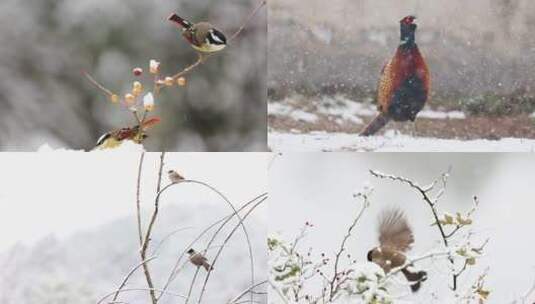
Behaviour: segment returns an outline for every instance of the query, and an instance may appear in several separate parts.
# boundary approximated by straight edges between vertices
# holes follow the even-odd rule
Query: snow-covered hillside
[[[55,304],[62,303],[95,304],[99,298],[116,289],[124,277],[139,261],[135,218],[124,218],[104,225],[97,229],[78,233],[66,239],[57,238],[53,236],[42,239],[32,246],[16,245],[6,252],[0,254],[0,304]],[[172,231],[189,226],[194,228],[176,233],[165,242],[157,253],[158,258],[150,264],[156,286],[161,288],[177,258],[188,243],[216,218],[228,215],[230,211],[225,207],[211,207],[207,209],[205,204],[195,207],[188,203],[189,207],[167,206],[161,210],[161,221],[157,223],[153,245],[157,244]],[[210,280],[205,297],[205,303],[223,303],[238,295],[250,285],[248,250],[241,231],[237,231],[235,237],[227,246],[220,257]],[[267,263],[267,250],[265,244],[266,229],[259,217],[253,215],[247,222],[254,253],[257,281],[265,279]],[[169,290],[181,294],[187,293],[195,268],[188,263]],[[148,303],[149,298],[146,291],[125,294],[121,299],[129,303]],[[147,288],[141,269],[133,277],[127,288]],[[208,253],[208,258],[211,259],[221,244],[223,238],[219,238]],[[195,290],[199,290],[206,276],[202,271],[197,279]],[[166,296],[161,299],[162,304],[177,302],[177,298]],[[198,244],[199,249],[203,249],[212,232]],[[264,296],[256,296],[257,300],[264,304]],[[230,229],[226,229],[222,235],[226,236]]]

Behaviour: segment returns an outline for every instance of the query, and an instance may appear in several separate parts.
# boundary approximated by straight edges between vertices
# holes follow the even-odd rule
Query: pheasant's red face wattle
[[[416,17],[414,16],[408,16],[404,18],[400,21],[400,23],[408,25],[413,24],[416,19]]]

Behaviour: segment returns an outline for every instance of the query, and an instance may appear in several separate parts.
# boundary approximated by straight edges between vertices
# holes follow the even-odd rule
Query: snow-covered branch
[[[467,213],[457,212],[453,215],[439,211],[438,202],[444,198],[450,171],[441,175],[436,180],[425,186],[409,178],[382,173],[370,169],[371,174],[378,178],[400,182],[417,191],[430,209],[433,219],[433,224],[440,233],[441,244],[432,250],[412,256],[406,256],[402,264],[392,268],[385,268],[373,260],[361,261],[354,259],[348,254],[349,263],[341,263],[347,242],[353,234],[359,232],[357,224],[370,204],[373,188],[368,186],[353,195],[363,200],[361,207],[343,235],[340,247],[335,250],[332,259],[321,252],[320,256],[312,254],[312,248],[302,253],[299,242],[306,237],[313,225],[308,222],[293,240],[286,240],[277,235],[271,236],[268,241],[270,253],[270,288],[274,291],[273,295],[284,303],[322,304],[329,303],[341,303],[390,304],[399,299],[403,299],[410,295],[406,291],[412,281],[399,280],[399,273],[407,274],[407,270],[426,261],[430,262],[443,261],[448,265],[446,273],[454,279],[454,285],[451,289],[452,299],[459,303],[484,303],[491,292],[485,287],[486,272],[482,274],[472,286],[460,285],[458,280],[466,270],[475,266],[484,254],[488,239],[481,243],[472,240],[473,232],[462,234],[463,229],[474,224],[473,216],[479,204],[477,197],[473,198],[473,206]],[[424,271],[424,280],[428,278]]]
[[[445,248],[451,249],[450,240],[463,228],[472,224],[473,222],[471,218],[479,203],[478,199],[474,195],[474,207],[464,215],[459,212],[454,216],[448,213],[441,213],[438,208],[438,202],[443,197],[451,171],[451,166],[448,171],[442,174],[430,184],[427,186],[421,186],[416,182],[411,179],[406,177],[387,174],[374,170],[369,170],[372,176],[382,179],[386,179],[403,183],[415,190],[420,194],[430,210],[434,219],[433,223],[437,228],[439,232]],[[456,265],[453,258],[449,255],[448,259],[453,269],[452,274],[452,290],[457,290],[459,276],[464,272],[466,268],[472,261],[472,259],[465,261],[459,271],[455,270]],[[441,180],[442,187],[437,190],[436,187],[439,183]],[[451,231],[446,231],[446,227],[452,227]],[[431,193],[436,190],[435,195],[431,197]]]

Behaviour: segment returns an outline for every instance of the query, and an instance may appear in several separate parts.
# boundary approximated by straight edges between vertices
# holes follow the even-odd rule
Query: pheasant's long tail
[[[384,114],[385,113],[380,113],[379,115],[372,120],[360,134],[360,136],[369,136],[373,135],[386,125],[390,120],[390,117]]]

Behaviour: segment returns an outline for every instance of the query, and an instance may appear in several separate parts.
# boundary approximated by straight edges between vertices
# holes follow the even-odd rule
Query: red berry
[[[142,75],[143,71],[141,68],[136,68],[134,69],[133,70],[133,74],[138,77]]]

